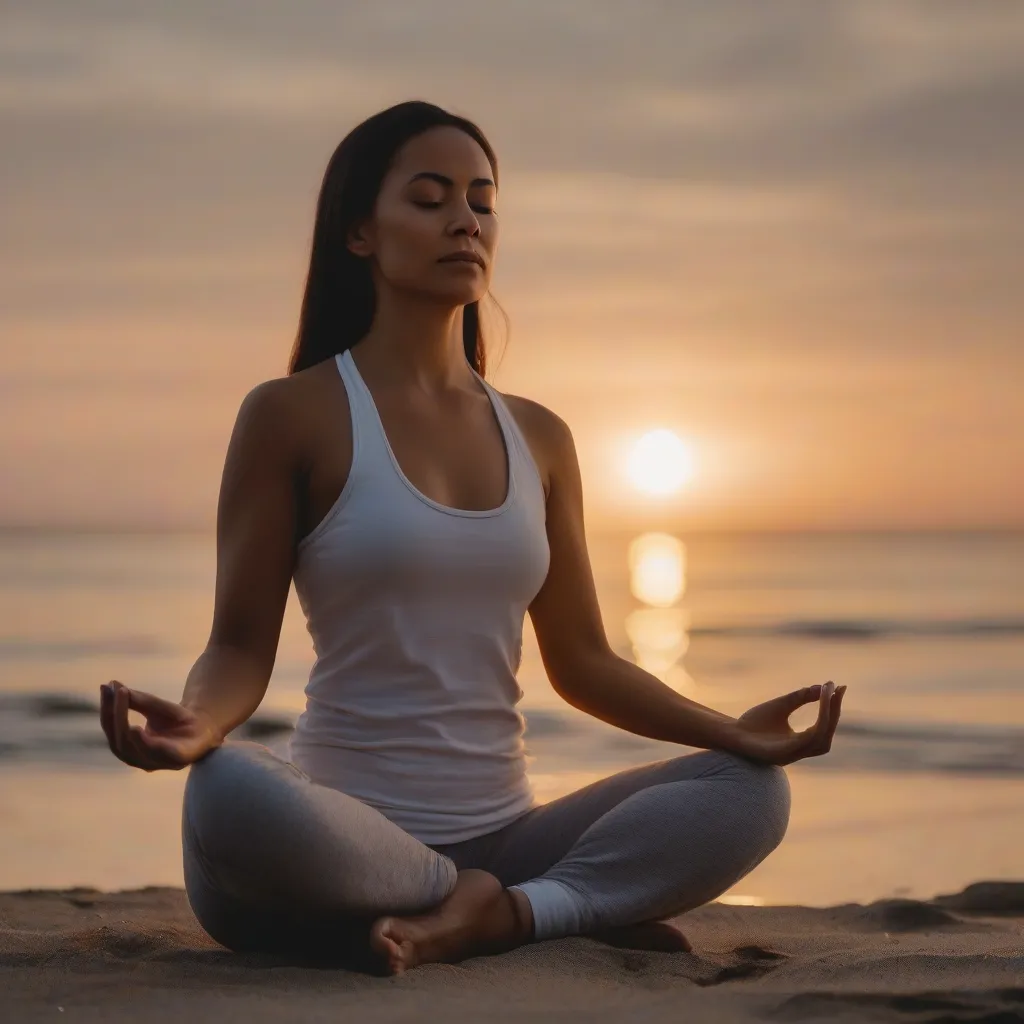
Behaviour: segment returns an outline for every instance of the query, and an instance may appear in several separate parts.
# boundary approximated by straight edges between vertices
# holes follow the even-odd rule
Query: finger
[[[818,735],[824,741],[827,736],[830,723],[831,699],[831,695],[834,690],[834,683],[828,680],[821,688],[819,699],[819,709],[818,718],[816,724]]]
[[[775,699],[777,703],[783,706],[788,714],[800,707],[807,704],[812,701],[818,699],[819,695],[817,692],[818,686],[802,688],[783,695]]]
[[[804,756],[813,756],[823,751],[827,742],[828,732],[830,724],[830,696],[833,685],[830,681],[820,687],[818,716],[815,722],[807,731],[812,737],[811,744]]]
[[[178,722],[189,718],[189,713],[179,704],[139,690],[129,690],[129,706],[147,716],[156,715],[172,718]]]
[[[125,742],[130,756],[135,766],[149,771],[160,765],[160,760],[149,742],[144,727],[135,725],[129,725],[125,734]]]
[[[807,757],[815,756],[821,752],[820,748],[821,742],[817,722],[815,724],[795,734],[796,738],[787,753],[793,761]]]
[[[136,766],[144,770],[151,771],[167,767],[167,758],[156,747],[145,733],[142,727],[132,725],[129,730],[129,740],[132,745]]]
[[[131,766],[144,768],[148,759],[145,747],[140,744],[137,738],[139,727],[130,725],[128,715],[130,700],[130,690],[118,682],[115,692],[115,709],[114,722],[118,756]]]
[[[155,765],[161,768],[177,768],[184,767],[187,762],[181,752],[177,743],[164,737],[152,735],[143,730],[141,734],[141,740],[146,746]]]
[[[115,739],[115,752],[120,756],[126,751],[125,736],[128,726],[128,704],[125,689],[120,683],[115,681],[111,684],[113,688],[112,725]]]
[[[826,753],[831,741],[831,735],[834,730],[834,711],[837,698],[833,698],[836,686],[830,681],[820,687],[818,718],[815,723],[806,729],[796,734],[802,741],[794,745],[794,759],[816,756]]]
[[[847,688],[845,685],[838,688],[835,696],[831,701],[831,720],[827,738],[829,748],[836,731],[841,713],[843,699]]]
[[[822,752],[828,752],[836,727],[842,698],[841,694],[845,691],[845,687],[837,687],[831,681],[827,686],[827,695],[825,699],[826,712],[822,743]]]
[[[100,723],[112,752],[116,753],[115,739],[112,714],[113,700],[113,693],[108,684],[100,686]]]

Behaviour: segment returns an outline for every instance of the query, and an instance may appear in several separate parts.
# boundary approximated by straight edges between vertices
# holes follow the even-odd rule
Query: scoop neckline
[[[500,515],[508,510],[514,502],[516,487],[516,475],[514,469],[513,441],[495,396],[490,387],[480,374],[470,364],[470,369],[483,388],[498,423],[506,453],[507,469],[506,495],[502,504],[492,509],[478,510],[460,509],[437,502],[418,489],[405,474],[393,450],[372,394],[351,354],[351,348],[346,348],[341,357],[346,364],[368,402],[376,421],[382,441],[397,475],[409,491],[421,501],[436,510],[449,515],[470,518],[488,518]]]

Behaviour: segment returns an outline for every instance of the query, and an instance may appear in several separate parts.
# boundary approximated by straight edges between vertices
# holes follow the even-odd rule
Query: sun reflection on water
[[[630,591],[642,605],[626,614],[625,627],[637,665],[681,692],[694,689],[695,683],[682,665],[682,658],[688,648],[690,619],[688,610],[678,605],[686,589],[686,545],[674,535],[661,532],[648,532],[633,538],[628,549]]]

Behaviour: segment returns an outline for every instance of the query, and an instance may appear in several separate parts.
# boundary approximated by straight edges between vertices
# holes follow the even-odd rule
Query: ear
[[[363,234],[363,229],[361,225],[350,229],[346,238],[346,247],[354,254],[361,257],[367,257],[371,255],[372,251],[372,247]]]

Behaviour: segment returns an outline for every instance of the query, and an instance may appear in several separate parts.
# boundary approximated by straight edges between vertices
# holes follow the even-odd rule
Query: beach
[[[1019,266],[1024,243],[1024,136],[1007,128],[1024,103],[1024,3],[772,3],[254,4],[13,0],[0,6],[0,117],[5,145],[0,280],[0,1024],[43,1022],[676,1022],[790,1021],[1024,1024],[1024,319]],[[580,935],[390,977],[337,959],[338,913],[406,907],[389,883],[414,883],[391,848],[442,839],[472,839],[503,884],[592,876],[594,884],[532,890],[540,935],[584,928],[544,928],[543,892],[593,927],[677,911],[688,951],[629,949]],[[267,798],[259,775],[198,809],[195,849],[226,894],[263,896],[282,918],[213,933],[272,955],[233,954],[204,931],[187,900],[181,831],[194,721],[162,700],[212,714],[218,739],[262,744],[308,779]],[[767,812],[756,773],[705,772],[707,746],[784,765],[792,799],[784,822],[777,771]],[[150,773],[129,748],[146,721],[181,751]],[[367,846],[360,796],[395,821],[384,849]],[[507,821],[515,808],[550,804],[516,841],[488,830]],[[99,696],[113,679],[136,696],[114,729]],[[639,795],[618,773],[679,759],[637,779],[674,779]],[[342,822],[327,834],[295,805],[307,799]],[[288,893],[303,907],[301,943],[290,937]],[[771,824],[771,852],[742,858]],[[304,860],[310,829],[325,842]]]
[[[713,902],[676,919],[692,942],[692,953],[626,950],[578,937],[533,944],[496,956],[474,958],[455,965],[424,965],[397,977],[376,976],[331,965],[295,963],[281,956],[230,953],[203,934],[180,888],[153,887],[109,893],[86,888],[0,892],[0,1006],[5,1020],[27,1024],[39,1021],[249,1022],[278,1021],[582,1021],[708,1022],[753,1020],[984,1021],[1001,1024],[1024,1020],[1024,883],[992,882],[926,901],[893,899],[823,908],[796,906],[744,907]]]
[[[672,686],[731,715],[792,687],[832,678],[851,687],[831,753],[787,766],[793,795],[790,829],[778,849],[720,898],[677,919],[693,945],[693,954],[623,950],[581,937],[543,943],[457,965],[428,965],[396,978],[228,952],[201,931],[181,888],[180,808],[186,772],[141,773],[112,758],[98,724],[97,683],[113,677],[174,700],[208,627],[214,549],[210,537],[24,535],[0,540],[0,609],[7,623],[0,658],[0,1021],[31,1021],[507,1020],[668,1021],[803,1020],[1024,1021],[1024,689],[1024,598],[1019,587],[1024,538],[1012,537],[691,538],[686,541],[686,594],[675,608],[643,608],[631,592],[624,568],[627,538],[594,537],[591,548],[609,637],[618,652],[643,663],[673,658]],[[551,692],[528,621],[520,671],[531,779],[542,802],[630,765],[686,752],[684,748],[625,733],[576,711]],[[312,658],[303,622],[290,602],[274,677],[262,707],[237,734],[284,752]],[[810,722],[812,710],[793,716],[794,728]]]

